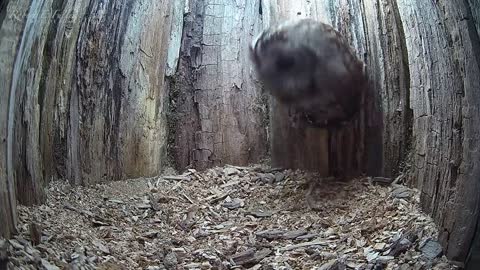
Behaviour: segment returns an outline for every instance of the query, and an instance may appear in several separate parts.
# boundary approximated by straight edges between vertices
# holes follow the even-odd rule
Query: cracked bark
[[[174,133],[172,137],[173,143],[171,152],[178,168],[183,169],[189,166],[201,169],[223,164],[233,164],[244,165],[257,162],[267,153],[267,133],[265,121],[266,113],[266,104],[255,82],[251,78],[253,71],[248,58],[248,44],[254,34],[261,30],[261,22],[257,14],[259,7],[259,0],[248,0],[244,2],[204,0],[202,1],[188,1],[184,26],[182,46],[178,72],[173,76],[171,85],[172,99],[171,104],[172,114],[170,118]]]
[[[470,7],[466,1],[415,2],[403,0],[398,2],[399,13],[404,26],[410,72],[410,101],[413,113],[412,169],[409,177],[411,184],[418,187],[422,192],[421,201],[423,209],[430,213],[441,228],[440,235],[448,257],[454,260],[464,261],[470,248],[478,218],[480,189],[480,158],[478,142],[480,131],[479,119],[480,83],[480,45]]]
[[[104,5],[103,1],[43,0],[35,1],[24,0],[20,1],[1,2],[0,50],[2,67],[0,71],[1,90],[0,117],[0,202],[1,235],[8,236],[15,230],[15,204],[17,200],[24,205],[43,203],[43,187],[51,178],[66,178],[75,184],[92,184],[107,180],[158,175],[166,162],[166,88],[163,83],[170,30],[170,1],[112,1]]]
[[[344,0],[338,1],[264,1],[270,4],[269,17],[271,21],[288,18],[305,16],[317,18],[333,25],[347,37],[360,56],[364,56],[368,68],[371,84],[361,119],[355,126],[339,132],[323,130],[312,136],[310,130],[295,131],[280,121],[285,118],[286,110],[274,103],[272,111],[272,153],[274,162],[295,167],[308,167],[313,160],[313,167],[325,174],[333,174],[337,171],[379,173],[390,176],[396,174],[401,170],[408,170],[409,184],[422,190],[422,207],[433,216],[441,230],[442,243],[449,258],[464,262],[473,242],[478,221],[480,198],[478,138],[479,140],[479,76],[478,5],[472,1],[457,1],[417,2],[406,0],[391,1],[385,0],[357,2]],[[354,152],[350,152],[353,144],[356,148]],[[291,148],[285,142],[293,144]],[[358,162],[362,158],[366,163]]]

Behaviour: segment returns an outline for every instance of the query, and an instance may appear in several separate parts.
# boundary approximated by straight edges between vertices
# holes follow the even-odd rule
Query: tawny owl
[[[340,33],[328,25],[311,19],[301,19],[288,21],[265,30],[256,37],[250,46],[250,55],[259,79],[263,82],[265,89],[279,101],[294,109],[304,120],[311,125],[321,127],[336,126],[350,120],[359,110],[361,106],[361,96],[367,84],[367,79],[363,62],[359,59]]]

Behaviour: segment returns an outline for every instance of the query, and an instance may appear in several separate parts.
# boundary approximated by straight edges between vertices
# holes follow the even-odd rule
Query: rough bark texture
[[[188,1],[178,73],[171,79],[172,103],[171,126],[175,132],[172,136],[173,141],[172,152],[178,168],[182,169],[190,165],[200,169],[225,163],[242,165],[258,161],[265,156],[267,150],[266,127],[266,105],[256,84],[251,78],[252,70],[248,57],[248,44],[255,33],[259,31],[261,26],[258,14],[259,10],[259,0],[236,1],[202,0],[198,1]]]
[[[0,227],[0,235],[3,237],[9,237],[15,231],[16,221],[16,210],[15,177],[12,162],[12,156],[6,154],[12,150],[11,140],[8,139],[11,134],[12,126],[9,107],[11,84],[11,80],[15,58],[16,50],[20,41],[25,19],[28,9],[28,1],[19,1],[18,5],[13,7],[3,6],[1,12],[3,17],[0,32],[0,65],[2,68],[0,70],[0,154],[0,219],[2,224]]]
[[[11,146],[12,168],[15,174],[17,191],[19,202],[25,204],[35,204],[43,201],[43,193],[42,189],[44,182],[43,168],[39,144],[40,136],[40,122],[41,118],[42,94],[39,88],[42,77],[43,53],[42,49],[46,42],[48,29],[51,22],[52,11],[50,7],[53,1],[46,1],[32,1],[28,13],[13,67],[10,89],[9,120],[12,124],[12,128],[8,128]]]
[[[357,169],[393,176],[400,170],[407,153],[411,154],[410,184],[422,189],[422,204],[424,209],[432,214],[442,230],[441,234],[446,253],[451,259],[464,261],[472,243],[476,226],[480,199],[478,139],[479,133],[479,65],[478,18],[478,4],[461,1],[414,2],[406,0],[357,2],[343,1],[271,1],[268,13],[272,20],[306,16],[316,18],[331,24],[345,34],[360,55],[364,53],[371,81],[371,88],[366,98],[364,114],[354,128],[337,131],[320,131],[312,138],[307,131],[294,130],[283,122],[287,111],[274,103],[272,110],[272,158],[275,163],[306,167],[316,156],[316,168],[324,173],[335,174],[335,170],[353,172]],[[355,161],[360,157],[368,162],[363,164]],[[330,150],[326,159],[326,144]],[[291,148],[284,143],[294,144]]]
[[[411,123],[412,111],[410,107],[409,92],[409,76],[407,50],[404,38],[402,24],[396,6],[396,1],[392,0],[383,1],[364,1],[364,19],[368,55],[367,61],[374,103],[369,106],[371,112],[382,111],[382,119],[378,120],[379,114],[369,113],[369,122],[366,136],[369,143],[374,146],[376,142],[382,142],[381,146],[373,151],[367,153],[373,164],[382,164],[381,174],[391,177],[395,176],[401,168],[407,152],[411,138]],[[384,130],[379,134],[374,132],[370,129]],[[375,159],[376,155],[383,158]]]
[[[478,247],[471,248],[479,221],[480,195],[480,153],[479,149],[480,119],[480,3],[474,0],[432,1],[392,0],[357,1],[349,0],[308,1],[266,0],[200,0],[196,1],[170,0],[132,1],[19,0],[0,3],[0,203],[1,235],[8,236],[14,231],[16,195],[22,204],[42,203],[44,184],[52,177],[69,178],[74,184],[92,184],[100,181],[158,174],[166,162],[167,143],[176,164],[182,169],[191,165],[199,169],[229,163],[240,165],[258,161],[267,154],[270,142],[273,165],[319,170],[322,174],[354,175],[363,172],[393,176],[400,171],[404,160],[409,157],[409,183],[422,190],[422,206],[439,223],[443,245],[449,258],[464,262],[469,250],[472,263],[478,258]],[[295,17],[313,17],[332,25],[345,35],[360,57],[366,62],[371,85],[364,98],[364,108],[355,122],[341,130],[293,129],[286,121],[286,108],[267,100],[260,90],[248,58],[247,43],[263,28],[278,21]]]
[[[106,4],[102,1],[92,1],[87,8],[87,17],[83,20],[79,33],[76,51],[76,64],[73,71],[72,90],[70,97],[70,124],[67,137],[68,157],[70,172],[69,177],[76,182],[94,183],[102,179],[108,180],[139,176],[151,176],[158,174],[164,160],[166,136],[165,105],[164,76],[170,20],[170,3],[166,1],[155,1],[111,1]]]
[[[476,28],[478,34],[479,32],[480,34],[480,2],[475,0],[468,0],[468,6],[471,14],[468,18],[472,20]]]
[[[167,128],[166,116],[167,94],[164,80],[168,43],[170,39],[171,1],[116,1],[30,0],[2,2],[0,37],[1,86],[0,93],[0,204],[1,234],[8,237],[15,229],[15,200],[27,205],[41,203],[43,199],[43,186],[53,177],[67,178],[76,184],[91,184],[103,181],[159,174],[166,162]]]
[[[413,133],[411,183],[422,190],[422,207],[432,215],[442,229],[441,236],[448,257],[460,261],[464,260],[472,242],[479,210],[480,190],[480,153],[479,149],[480,119],[480,76],[480,44],[470,9],[466,1],[411,2],[398,0],[398,7],[404,25],[410,70],[410,99],[413,112]]]

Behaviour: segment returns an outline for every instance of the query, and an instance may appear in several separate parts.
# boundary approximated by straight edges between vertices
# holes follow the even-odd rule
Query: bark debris
[[[355,269],[456,269],[442,254],[441,245],[436,241],[438,233],[433,221],[419,210],[419,192],[401,185],[379,182],[370,177],[348,182],[339,182],[333,178],[322,178],[315,174],[289,170],[281,170],[258,165],[250,167],[216,167],[201,173],[191,169],[180,175],[170,174],[152,178],[137,179],[97,185],[91,188],[73,187],[63,182],[52,182],[48,187],[46,205],[19,208],[20,234],[8,242],[8,264],[13,267],[58,269],[70,266],[85,269],[230,269],[236,268],[269,269]],[[41,235],[39,243],[35,243],[38,234]],[[35,229],[28,228],[34,224]]]

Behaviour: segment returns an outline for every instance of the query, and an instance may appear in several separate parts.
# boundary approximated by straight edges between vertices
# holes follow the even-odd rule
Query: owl
[[[263,83],[264,89],[280,102],[293,109],[295,115],[310,125],[317,127],[328,127],[341,125],[352,119],[358,112],[361,106],[362,94],[367,84],[367,78],[365,72],[365,66],[338,31],[328,25],[312,19],[301,19],[288,21],[264,30],[253,40],[249,47],[249,54],[258,78]]]

